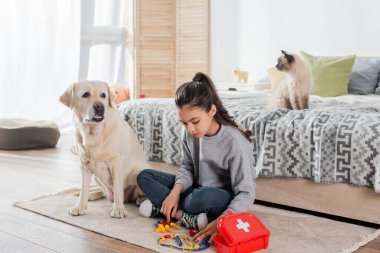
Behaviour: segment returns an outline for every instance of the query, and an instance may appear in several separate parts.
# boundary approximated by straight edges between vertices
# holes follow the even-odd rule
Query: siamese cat
[[[287,109],[300,110],[309,108],[309,98],[311,90],[311,75],[309,69],[299,56],[295,54],[289,54],[282,50],[281,49],[282,55],[278,58],[278,62],[276,66],[277,69],[286,73],[286,75],[279,82],[272,91],[272,95],[268,103],[268,108],[278,109],[282,108]]]

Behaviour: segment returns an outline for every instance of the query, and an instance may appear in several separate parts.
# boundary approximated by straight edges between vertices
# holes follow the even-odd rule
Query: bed
[[[380,219],[377,213],[380,207],[380,95],[349,95],[331,98],[312,96],[310,109],[301,111],[284,110],[269,110],[264,107],[270,94],[265,92],[221,94],[222,101],[238,124],[252,131],[254,135],[254,164],[258,177],[257,197],[267,201],[319,211],[380,224]],[[135,131],[148,159],[173,165],[180,165],[181,132],[185,131],[178,120],[173,99],[138,99],[125,102],[118,107],[125,119]],[[364,217],[353,209],[352,214],[347,214],[347,208],[353,205],[353,201],[367,205],[371,202],[378,202],[373,206],[368,205],[370,217]],[[309,201],[304,194],[309,191],[312,196],[310,200],[311,204],[304,204]],[[333,196],[334,191],[331,187],[341,188],[337,191],[340,196]],[[346,195],[354,196],[360,200],[349,200]],[[331,197],[322,207],[318,204]],[[328,189],[329,194],[323,193],[323,189]],[[358,190],[365,193],[357,195]],[[372,200],[365,200],[368,196]]]

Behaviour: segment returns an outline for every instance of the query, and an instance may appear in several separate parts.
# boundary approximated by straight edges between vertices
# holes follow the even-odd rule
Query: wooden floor
[[[77,157],[70,152],[72,141],[71,136],[62,135],[56,148],[40,150],[20,151],[0,151],[0,252],[37,253],[59,252],[76,253],[89,252],[93,253],[104,252],[149,252],[149,251],[124,242],[101,235],[18,208],[11,206],[14,202],[57,192],[73,187],[80,187],[80,174]],[[361,253],[380,253],[380,237],[355,252]]]

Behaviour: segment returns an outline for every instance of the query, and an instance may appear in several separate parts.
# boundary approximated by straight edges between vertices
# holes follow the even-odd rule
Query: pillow
[[[11,150],[16,150],[49,147],[53,147],[57,144],[60,134],[58,127],[54,122],[46,121],[33,121],[22,119],[0,119],[0,149]]]
[[[380,95],[380,79],[379,81],[375,91],[375,94]]]
[[[348,94],[348,83],[354,61],[356,56],[355,55],[340,57],[321,57],[313,56],[301,51],[300,54],[302,58],[308,66],[311,72],[312,77],[311,77],[313,85],[312,89],[311,94],[321,96],[335,96],[344,95]]]
[[[274,90],[278,83],[284,78],[285,74],[284,72],[278,70],[277,68],[273,67],[268,69],[267,68],[267,73],[269,78],[271,82],[271,90]]]
[[[348,92],[351,94],[364,95],[376,93],[375,92],[376,87],[379,81],[380,65],[380,58],[366,58],[356,58],[353,67],[348,86]]]

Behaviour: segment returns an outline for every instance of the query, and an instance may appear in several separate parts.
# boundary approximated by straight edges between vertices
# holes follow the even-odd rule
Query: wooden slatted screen
[[[195,0],[191,1],[181,0],[127,0],[127,6],[133,6],[133,13],[134,17],[127,21],[127,36],[131,36],[131,40],[127,38],[127,49],[130,50],[129,46],[133,45],[134,49],[134,59],[131,63],[127,56],[127,75],[135,73],[134,79],[135,89],[134,96],[138,97],[143,94],[147,97],[173,97],[176,89],[182,82],[191,80],[195,72],[200,71],[208,73],[208,34],[209,0]],[[129,11],[127,9],[127,15],[131,15]],[[133,65],[133,71],[129,68]],[[135,25],[130,25],[132,21]]]
[[[135,94],[135,57],[135,46],[134,42],[135,36],[134,24],[135,26],[134,17],[135,19],[134,10],[134,0],[126,0],[125,5],[125,18],[126,40],[126,57],[125,61],[126,75],[126,79],[127,85],[130,90],[130,97],[133,97],[133,94]]]
[[[136,46],[137,54],[136,65],[137,63],[137,78],[136,80],[138,95],[143,94],[147,97],[173,97],[173,84],[175,81],[175,35],[176,33],[174,15],[175,17],[175,2],[172,0],[136,0],[137,20],[136,20],[138,36],[138,41]]]
[[[196,72],[203,72],[207,74],[209,73],[209,0],[194,0],[190,1],[186,0],[177,0],[177,54],[176,87],[185,82],[191,81]]]

